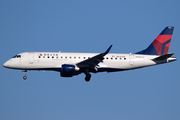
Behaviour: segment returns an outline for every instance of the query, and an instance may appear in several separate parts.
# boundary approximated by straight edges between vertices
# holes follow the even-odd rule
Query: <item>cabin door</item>
[[[134,64],[134,55],[133,54],[129,54],[129,62],[130,66],[133,66]]]
[[[33,64],[34,60],[34,52],[29,52],[29,63],[32,64]]]

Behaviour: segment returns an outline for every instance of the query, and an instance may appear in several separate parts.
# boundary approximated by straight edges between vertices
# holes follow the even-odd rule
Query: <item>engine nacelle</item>
[[[64,77],[73,77],[71,76],[75,75],[75,66],[70,64],[63,64],[61,70],[61,76]]]

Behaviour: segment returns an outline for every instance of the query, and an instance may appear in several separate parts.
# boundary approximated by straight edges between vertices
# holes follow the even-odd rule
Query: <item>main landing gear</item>
[[[23,76],[23,79],[26,80],[27,78],[27,70],[22,70],[23,73],[24,71],[25,76]]]
[[[85,80],[87,82],[89,82],[91,77],[91,74],[87,71],[89,70],[86,70],[85,75],[86,75]]]

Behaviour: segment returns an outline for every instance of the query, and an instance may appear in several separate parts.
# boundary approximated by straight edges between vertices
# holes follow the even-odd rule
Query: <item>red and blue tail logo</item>
[[[168,53],[169,48],[172,36],[172,35],[174,28],[175,27],[166,27],[157,37],[151,44],[148,48],[144,50],[137,53],[135,54],[141,54],[154,55],[158,55],[160,56]]]

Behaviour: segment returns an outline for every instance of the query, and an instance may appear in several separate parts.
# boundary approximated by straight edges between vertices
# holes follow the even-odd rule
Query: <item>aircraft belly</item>
[[[144,67],[149,66],[156,65],[156,63],[150,59],[148,58],[146,59],[135,59],[133,60],[133,64],[134,65],[130,64],[129,60],[123,61],[114,61],[110,62],[109,60],[107,63],[107,61],[103,63],[99,64],[101,69],[104,68],[112,69],[111,70],[112,72],[114,68],[114,71],[128,70],[133,69]]]
[[[135,61],[136,63],[136,68],[150,66],[155,65],[157,64],[153,61],[149,59],[140,59]]]
[[[32,63],[34,64],[29,64],[27,65],[26,63],[26,69],[35,69],[40,70],[44,69],[57,68],[61,67],[61,62],[57,61],[45,60],[43,61],[39,61]]]
[[[129,69],[129,67],[126,67],[130,64],[129,63],[128,61],[115,61],[117,62],[114,61],[112,62],[105,62],[102,64],[100,64],[100,67],[103,68],[115,69],[116,72],[118,68],[120,70]]]

